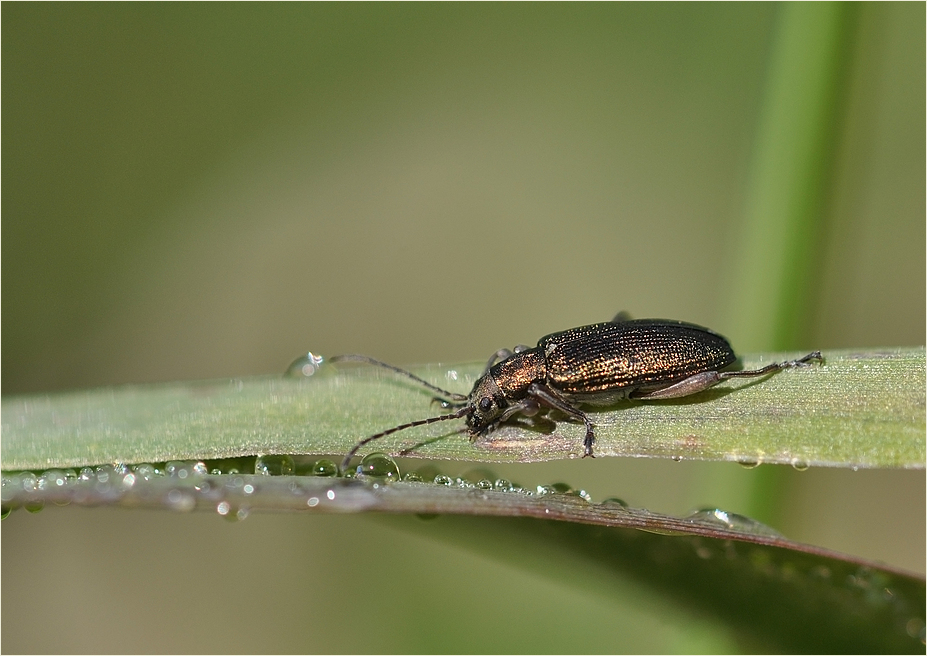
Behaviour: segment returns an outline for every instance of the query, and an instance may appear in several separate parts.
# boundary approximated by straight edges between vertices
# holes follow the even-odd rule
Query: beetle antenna
[[[448,391],[438,387],[407,371],[397,367],[364,355],[351,354],[333,356],[327,360],[330,362],[361,362],[376,366],[382,367],[403,375],[413,380],[429,389],[438,393],[447,398],[457,401],[465,401],[469,398],[465,395]]]
[[[343,472],[347,470],[351,460],[363,446],[375,440],[391,434],[408,428],[440,422],[454,419],[458,419],[472,412],[471,406],[465,406],[456,412],[451,414],[443,415],[415,421],[400,425],[373,435],[360,441],[350,450],[341,463],[341,471]]]

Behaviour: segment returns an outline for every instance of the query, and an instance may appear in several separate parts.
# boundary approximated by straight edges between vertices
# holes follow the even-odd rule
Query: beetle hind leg
[[[824,362],[820,351],[816,351],[796,360],[773,363],[761,368],[753,370],[721,372],[709,371],[696,374],[667,387],[644,393],[632,393],[632,398],[642,400],[656,400],[678,398],[701,392],[727,379],[734,378],[751,378],[769,375],[788,368],[804,366],[813,361]]]
[[[773,363],[759,369],[754,370],[725,372],[720,374],[722,379],[737,377],[756,377],[783,370],[784,369],[804,366],[810,364],[812,361],[823,362],[823,357],[820,351],[815,351],[799,359],[795,360]]]
[[[630,397],[634,399],[651,400],[669,399],[682,397],[697,393],[714,386],[723,380],[722,374],[714,370],[697,374],[664,388],[659,389],[644,393],[633,393]]]

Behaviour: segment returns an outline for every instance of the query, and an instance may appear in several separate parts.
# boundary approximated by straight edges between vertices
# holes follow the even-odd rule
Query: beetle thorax
[[[511,401],[525,398],[531,384],[545,382],[546,378],[545,356],[537,347],[514,354],[490,368],[489,373],[497,384],[502,395]]]

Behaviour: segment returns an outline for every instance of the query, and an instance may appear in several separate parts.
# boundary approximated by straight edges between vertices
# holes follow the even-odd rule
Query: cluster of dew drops
[[[30,471],[2,473],[0,480],[0,519],[6,518],[14,509],[21,507],[32,513],[41,511],[50,497],[57,505],[65,505],[92,492],[113,499],[135,487],[139,482],[160,479],[171,479],[179,485],[168,493],[166,505],[175,510],[192,510],[197,504],[197,495],[217,498],[216,510],[220,515],[233,519],[243,519],[249,512],[247,508],[219,498],[215,476],[224,476],[222,485],[246,497],[256,492],[254,480],[246,475],[337,478],[357,479],[377,487],[382,484],[402,481],[408,483],[428,483],[445,487],[514,493],[528,496],[569,495],[591,503],[593,498],[584,490],[574,488],[564,483],[541,485],[529,489],[502,478],[497,478],[485,470],[475,470],[456,477],[441,473],[432,464],[403,473],[394,459],[384,453],[370,453],[358,465],[342,473],[333,461],[326,459],[313,460],[287,455],[271,455],[211,461],[170,461],[165,463],[128,465],[122,463],[77,469],[52,469],[39,473]],[[603,500],[602,505],[627,508],[627,504],[617,497]]]
[[[565,495],[593,503],[590,493],[562,482],[527,488],[481,469],[473,470],[456,477],[441,473],[432,464],[403,474],[394,459],[383,453],[375,452],[366,456],[353,468],[340,473],[338,465],[329,459],[310,460],[299,456],[269,455],[210,461],[171,461],[161,464],[144,463],[135,465],[118,464],[76,469],[51,469],[39,474],[29,471],[14,473],[3,472],[0,484],[0,519],[6,518],[15,508],[21,507],[34,513],[43,509],[48,497],[62,506],[92,491],[114,500],[140,482],[164,477],[178,484],[168,492],[165,504],[172,509],[186,511],[196,508],[198,499],[214,501],[217,514],[230,519],[244,519],[250,513],[248,505],[231,501],[230,497],[251,499],[257,490],[255,479],[245,475],[358,479],[375,487],[398,481],[409,483],[430,483],[441,487],[512,493],[533,497]],[[778,535],[775,531],[754,520],[717,509],[706,509],[692,512],[690,519],[724,528],[769,535]],[[616,509],[628,509],[628,503],[612,496],[602,501],[599,506]],[[324,499],[310,495],[307,503],[310,508],[316,508]],[[335,491],[329,489],[327,499],[333,502]],[[55,491],[66,492],[65,487],[74,494],[54,495]],[[291,485],[295,493],[301,492],[295,480]],[[223,476],[222,482],[209,476]]]
[[[533,497],[565,495],[593,503],[590,493],[562,482],[528,488],[502,478],[497,478],[489,471],[476,469],[455,477],[440,472],[432,464],[402,474],[394,458],[376,451],[364,457],[359,464],[344,472],[330,459],[314,460],[286,455],[269,455],[209,461],[173,461],[157,464],[144,463],[135,465],[120,464],[72,469],[51,469],[38,474],[34,472],[3,472],[0,481],[0,519],[6,518],[14,509],[21,507],[32,513],[42,511],[48,498],[58,505],[66,505],[73,500],[79,502],[91,493],[114,501],[143,481],[167,479],[178,484],[168,492],[164,503],[168,508],[184,511],[193,510],[199,501],[214,501],[217,514],[230,519],[244,519],[249,513],[249,506],[230,498],[252,499],[258,487],[254,477],[269,476],[310,477],[356,479],[374,487],[398,481],[429,484],[450,488],[512,493]],[[776,532],[751,519],[715,508],[693,512],[689,519],[725,528],[769,535]],[[612,496],[597,505],[615,509],[628,509],[628,503]],[[316,508],[324,499],[310,495],[307,503],[310,508]],[[290,485],[294,493],[302,492],[295,479]],[[327,499],[333,502],[335,491],[329,489]]]

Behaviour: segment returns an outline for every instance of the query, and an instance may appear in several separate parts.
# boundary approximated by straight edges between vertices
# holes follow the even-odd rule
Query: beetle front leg
[[[580,420],[585,424],[586,430],[584,441],[584,457],[594,457],[593,446],[595,440],[593,424],[586,414],[570,404],[568,400],[549,387],[539,383],[534,383],[529,386],[527,394],[539,404],[562,412],[567,415]]]

